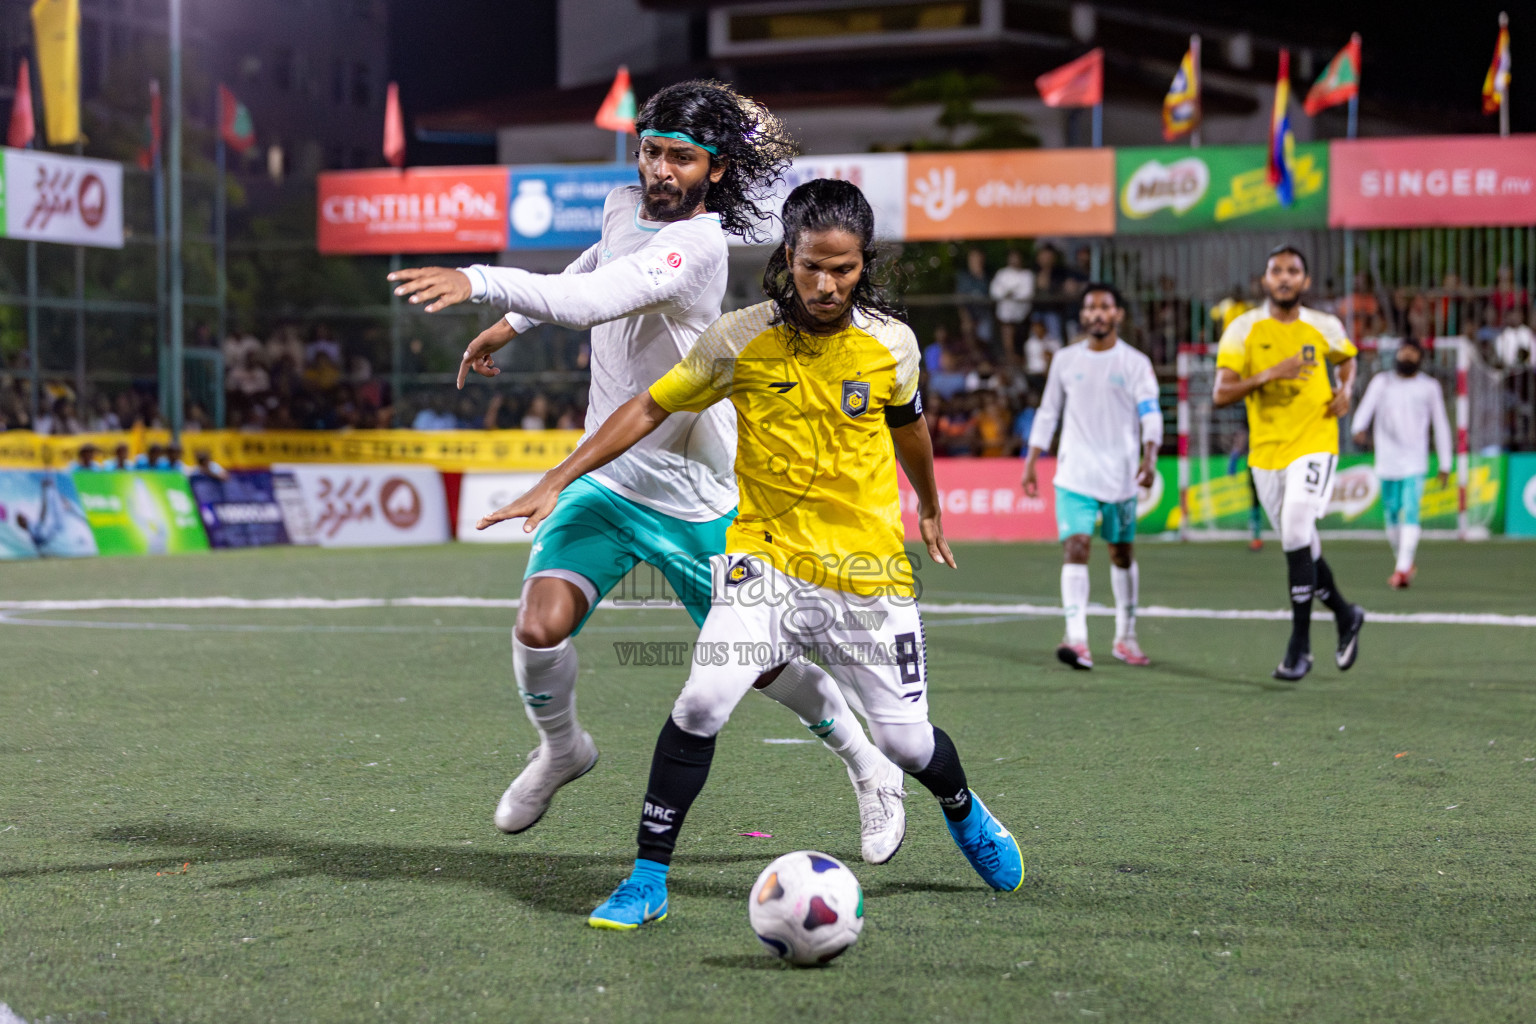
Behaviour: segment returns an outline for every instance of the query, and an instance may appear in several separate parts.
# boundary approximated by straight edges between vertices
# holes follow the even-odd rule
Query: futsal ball
[[[824,965],[843,953],[857,941],[863,925],[863,893],[855,876],[842,862],[821,852],[799,851],[781,856],[766,867],[752,887],[748,909],[749,920],[758,938],[773,954],[798,966]]]

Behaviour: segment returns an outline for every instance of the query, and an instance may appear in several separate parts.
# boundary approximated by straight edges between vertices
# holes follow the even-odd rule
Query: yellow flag
[[[79,0],[36,0],[31,9],[44,111],[47,141],[50,146],[69,145],[80,140]]]

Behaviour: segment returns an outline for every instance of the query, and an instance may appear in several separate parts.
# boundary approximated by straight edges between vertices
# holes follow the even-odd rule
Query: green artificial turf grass
[[[975,788],[1021,841],[1030,875],[1017,895],[986,892],[954,848],[927,793],[910,783],[908,841],[890,865],[859,864],[855,800],[839,763],[815,746],[762,743],[807,735],[787,711],[749,694],[724,732],[709,785],[689,818],[673,872],[671,917],[632,935],[594,932],[582,920],[627,872],[651,745],[682,680],[682,668],[621,665],[614,642],[694,638],[680,611],[603,611],[581,636],[580,710],[604,752],[597,770],[562,793],[541,825],[519,838],[495,833],[489,813],[533,740],[510,685],[506,610],[395,607],[325,611],[139,610],[27,613],[34,620],[197,625],[182,631],[0,626],[0,1000],[27,1019],[130,1021],[716,1021],[827,1018],[854,1021],[1515,1021],[1536,1019],[1536,825],[1536,631],[1498,626],[1367,625],[1359,665],[1342,675],[1326,656],[1333,624],[1320,608],[1313,629],[1320,664],[1299,686],[1268,679],[1286,637],[1285,622],[1142,619],[1140,633],[1154,667],[1133,670],[1109,659],[1110,619],[1089,620],[1099,669],[1077,674],[1053,661],[1059,618],[930,614],[932,717],[955,737]],[[271,551],[0,566],[0,599],[159,596],[516,596],[521,553],[463,546],[395,551]],[[821,848],[849,862],[866,888],[866,928],[858,946],[826,971],[791,971],[762,954],[744,919],[747,889],[769,859],[795,848]],[[1424,544],[1415,588],[1390,593],[1384,544],[1329,544],[1340,588],[1372,610],[1532,613],[1536,546]],[[1143,605],[1270,609],[1284,604],[1284,565],[1275,549],[1147,543],[1141,550]],[[1059,548],[964,546],[960,573],[927,573],[925,602],[1056,603]],[[1094,600],[1110,601],[1103,550],[1094,551]]]

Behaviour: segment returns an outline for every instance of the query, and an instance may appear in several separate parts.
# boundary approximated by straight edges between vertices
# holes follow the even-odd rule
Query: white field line
[[[90,611],[117,609],[149,610],[164,609],[189,610],[225,609],[244,610],[340,610],[374,608],[459,608],[516,610],[520,600],[467,597],[342,598],[338,599],[303,597],[256,599],[216,596],[168,598],[114,598],[67,600],[0,600],[0,611],[19,612]],[[1417,612],[1413,613],[1367,612],[1372,623],[1498,626],[1536,628],[1536,616],[1489,613]],[[1224,620],[1289,621],[1291,612],[1285,609],[1224,609],[1178,608],[1154,605],[1137,609],[1140,617],[1219,621]],[[1052,617],[1061,615],[1060,606],[1019,603],[922,602],[921,610],[928,615],[1006,615]],[[600,607],[611,610],[634,610],[643,606],[630,602],[618,603],[604,601]],[[1113,616],[1114,608],[1094,603],[1087,611],[1092,616]],[[675,606],[657,602],[649,608]]]

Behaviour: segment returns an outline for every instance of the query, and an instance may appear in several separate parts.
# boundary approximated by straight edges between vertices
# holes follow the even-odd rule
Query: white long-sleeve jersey
[[[1137,495],[1136,475],[1143,443],[1162,444],[1163,428],[1157,380],[1149,357],[1118,338],[1114,347],[1102,352],[1090,349],[1084,340],[1063,348],[1050,363],[1044,394],[1030,433],[1029,446],[1047,452],[1059,422],[1062,427],[1054,479],[1056,486],[1106,502],[1122,502]]]
[[[650,222],[641,217],[640,188],[631,185],[613,190],[605,202],[601,239],[558,275],[541,275],[515,268],[481,265],[466,268],[474,300],[492,303],[510,311],[506,321],[521,333],[542,322],[578,329],[591,328],[591,381],[584,439],[590,438],[619,406],[647,389],[684,357],[700,334],[720,316],[727,275],[727,244],[717,214],[705,214],[680,222]],[[684,521],[707,521],[728,513],[738,503],[734,471],[736,432],[733,408],[727,401],[700,413],[676,413],[627,453],[589,475],[599,483],[632,500]]]
[[[1438,380],[1421,372],[1407,378],[1395,372],[1380,372],[1373,377],[1354,415],[1351,428],[1355,432],[1362,432],[1374,426],[1375,469],[1378,477],[1385,479],[1402,479],[1424,475],[1427,471],[1430,435],[1432,427],[1439,469],[1446,472],[1452,467],[1452,438],[1442,387]]]

